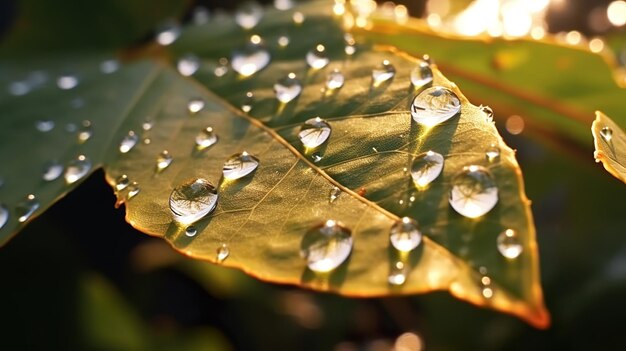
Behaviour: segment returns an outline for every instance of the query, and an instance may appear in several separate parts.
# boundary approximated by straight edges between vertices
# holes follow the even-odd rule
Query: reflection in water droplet
[[[429,63],[420,59],[417,65],[411,72],[410,78],[412,85],[417,88],[420,88],[429,83],[433,81],[433,74]]]
[[[602,138],[603,139],[607,142],[608,142],[612,139],[612,135],[613,133],[611,128],[607,126],[606,126],[601,129],[600,134]]]
[[[449,202],[454,210],[465,217],[474,218],[480,217],[488,212],[495,206],[498,201],[498,189],[491,173],[485,168],[480,166],[472,165],[463,168],[452,180],[452,187],[450,194]]]
[[[199,150],[203,150],[215,144],[218,140],[218,136],[214,131],[212,127],[207,127],[200,132],[195,138],[196,148]]]
[[[405,264],[400,261],[396,261],[391,267],[390,272],[388,278],[388,284],[395,286],[399,286],[403,285],[406,281],[407,275],[407,268]]]
[[[185,235],[188,237],[192,237],[196,235],[197,234],[197,230],[196,227],[192,226],[188,226],[185,230]]]
[[[392,226],[390,233],[390,240],[394,248],[402,252],[408,252],[416,248],[422,241],[422,234],[416,221],[408,217],[404,217]]]
[[[216,206],[218,198],[217,190],[212,183],[205,179],[199,178],[190,180],[174,188],[169,199],[169,204],[173,219],[177,222],[185,225],[193,223],[199,220],[214,210]]]
[[[242,111],[247,113],[251,111],[254,103],[254,94],[251,92],[247,92],[243,102],[241,106]]]
[[[157,43],[163,46],[167,46],[170,45],[176,41],[182,32],[181,27],[177,23],[173,22],[169,22],[162,25],[158,31],[156,38]]]
[[[126,136],[124,137],[120,143],[119,150],[122,153],[127,153],[134,148],[137,143],[139,139],[139,137],[134,131],[130,130]]]
[[[141,190],[138,183],[136,182],[132,182],[127,188],[126,200],[129,200],[138,194],[140,191]]]
[[[79,155],[77,158],[69,162],[65,170],[64,178],[67,184],[71,184],[83,178],[90,171],[92,166],[91,161],[87,157],[83,155]]]
[[[65,90],[69,90],[74,88],[78,85],[79,81],[77,77],[73,75],[62,75],[57,78],[57,86],[61,89]]]
[[[192,98],[194,99],[190,99],[187,105],[188,112],[192,114],[195,114],[203,110],[205,106],[205,102],[203,99],[197,98]]]
[[[14,81],[9,84],[8,89],[8,90],[11,95],[17,96],[21,96],[25,95],[31,91],[31,87],[27,82],[23,81]]]
[[[314,69],[321,69],[325,67],[330,61],[325,51],[326,50],[324,46],[319,43],[313,50],[309,51],[306,55],[306,61],[309,66]]]
[[[36,129],[41,132],[47,132],[51,131],[54,127],[55,126],[55,122],[51,120],[36,120],[35,125]]]
[[[485,153],[487,161],[491,163],[493,162],[497,162],[500,158],[500,149],[497,144],[493,143],[486,149]]]
[[[497,247],[500,253],[506,258],[510,259],[514,259],[518,257],[523,251],[523,247],[519,240],[519,236],[516,231],[511,229],[507,229],[499,234],[497,238]]]
[[[9,210],[5,204],[0,203],[0,229],[4,227],[4,225],[8,222],[9,216]]]
[[[341,190],[341,189],[337,187],[334,187],[330,190],[329,195],[329,203],[333,203],[340,195],[342,191]]]
[[[274,7],[279,10],[284,11],[291,9],[294,5],[292,0],[274,0]]]
[[[411,106],[411,115],[415,122],[430,127],[446,121],[455,115],[460,111],[461,105],[460,101],[454,92],[444,87],[438,86],[434,86],[426,89],[417,95],[414,99]]]
[[[115,59],[109,59],[101,62],[99,67],[101,72],[105,74],[111,74],[115,72],[119,69],[120,65],[119,61]]]
[[[187,54],[179,59],[177,63],[177,68],[179,73],[184,76],[190,76],[194,74],[199,68],[201,63],[200,59],[196,56],[192,54]]]
[[[226,244],[222,244],[217,250],[216,254],[217,263],[221,263],[225,261],[228,257],[230,253],[230,251],[227,245]]]
[[[381,85],[381,84],[390,80],[394,77],[396,72],[395,68],[388,60],[384,60],[382,63],[375,67],[372,71],[372,85],[376,87],[377,86]]]
[[[339,69],[335,69],[329,73],[326,80],[326,89],[330,91],[338,90],[339,89],[343,86],[345,82],[345,78],[344,76]]]
[[[345,261],[351,253],[353,243],[350,230],[334,220],[327,220],[326,222],[307,231],[302,240],[301,245],[301,256],[307,260],[307,265],[312,271],[322,273],[332,271]]]
[[[169,167],[173,160],[173,158],[167,150],[164,150],[158,155],[156,163],[157,172],[159,172]]]
[[[319,162],[323,159],[323,155],[321,153],[317,152],[312,154],[311,153],[311,158],[314,163],[318,163]]]
[[[293,13],[292,18],[293,22],[297,25],[299,25],[303,23],[305,19],[304,13],[297,11]]]
[[[214,71],[214,75],[217,77],[222,77],[227,74],[229,70],[228,63],[228,59],[227,59],[223,57],[218,60],[218,66],[215,67]]]
[[[324,120],[319,117],[315,117],[307,120],[302,126],[298,136],[303,145],[307,148],[316,148],[326,142],[330,136],[331,132],[331,126]]]
[[[40,206],[39,202],[33,194],[29,194],[25,199],[18,203],[15,209],[15,212],[18,217],[18,222],[22,223],[28,220]]]
[[[241,5],[237,10],[235,14],[235,20],[238,25],[245,29],[249,29],[253,28],[258,24],[261,19],[263,15],[263,9],[260,5],[255,2],[250,1]]]
[[[91,121],[87,120],[83,120],[81,124],[80,128],[78,131],[78,141],[79,143],[83,143],[90,139],[92,137],[93,133],[93,129]]]
[[[196,6],[192,11],[192,20],[195,26],[196,25],[203,25],[209,22],[210,18],[210,13],[208,9],[206,7],[202,6]]]
[[[121,175],[117,178],[115,183],[115,187],[117,191],[120,191],[124,189],[129,185],[130,181],[130,180],[126,174],[122,174],[124,175]]]
[[[42,178],[46,181],[53,181],[57,179],[62,175],[64,170],[64,166],[58,162],[56,161],[53,161],[49,162],[45,165]]]
[[[488,106],[486,106],[480,105],[479,107],[483,113],[485,113],[487,122],[493,122],[494,113],[492,108]]]
[[[259,159],[245,151],[241,152],[243,153],[233,155],[224,163],[223,168],[223,174],[226,179],[233,180],[241,178],[251,173],[256,170],[259,164]]]
[[[302,88],[301,82],[297,79],[295,73],[289,73],[287,76],[280,79],[274,84],[274,91],[278,100],[283,103],[288,103],[293,100],[301,94]]]
[[[284,35],[278,38],[277,42],[280,47],[285,47],[289,45],[290,41],[289,37]]]
[[[444,157],[438,153],[433,151],[429,151],[418,155],[413,159],[411,166],[411,176],[415,185],[419,188],[424,188],[438,177],[442,171],[444,164]]]
[[[252,75],[266,67],[270,62],[271,57],[269,52],[265,48],[259,40],[258,44],[252,41],[245,45],[242,49],[233,52],[231,63],[233,69],[241,75],[247,77]]]

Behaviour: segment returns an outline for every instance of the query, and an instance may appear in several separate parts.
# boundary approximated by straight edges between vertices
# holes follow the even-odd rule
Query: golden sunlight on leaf
[[[591,128],[594,139],[594,144],[595,148],[594,155],[596,162],[601,162],[606,170],[615,177],[626,183],[626,135],[622,129],[612,120],[608,116],[597,110],[595,119]]]

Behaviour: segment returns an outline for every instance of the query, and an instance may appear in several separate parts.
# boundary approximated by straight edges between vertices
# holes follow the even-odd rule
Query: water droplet
[[[294,5],[292,0],[274,0],[274,7],[279,10],[281,11],[285,11],[291,9]]]
[[[163,24],[158,31],[156,38],[157,43],[163,46],[166,46],[170,45],[176,41],[182,32],[181,27],[176,23],[170,20],[170,22]]]
[[[152,144],[151,143],[151,139],[147,137],[143,139],[143,143],[146,145]]]
[[[152,129],[154,125],[154,121],[150,119],[147,119],[143,122],[142,127],[142,128],[144,131],[148,131]]]
[[[4,225],[8,222],[9,216],[9,210],[5,204],[0,203],[0,229],[4,227]]]
[[[254,103],[254,94],[251,92],[247,92],[243,102],[241,106],[242,111],[246,113],[247,113],[251,111]]]
[[[207,127],[200,132],[195,138],[196,148],[199,150],[203,150],[215,144],[218,140],[218,136],[214,131],[212,127]]]
[[[300,95],[302,88],[301,82],[297,79],[295,73],[289,73],[287,76],[280,79],[274,84],[274,90],[277,98],[280,102],[284,103],[288,103]]]
[[[115,72],[119,69],[120,65],[119,61],[115,59],[107,59],[109,60],[105,60],[100,63],[100,71],[104,74],[111,74]]]
[[[51,120],[36,120],[35,125],[36,129],[41,132],[47,132],[51,131],[54,127],[55,126],[55,122]]]
[[[322,273],[332,271],[345,261],[350,254],[353,244],[350,230],[334,220],[327,220],[326,222],[307,231],[302,240],[301,247],[301,256],[307,260],[307,265],[312,271]]]
[[[214,210],[216,206],[218,198],[217,190],[212,183],[205,179],[199,178],[190,180],[174,188],[169,199],[169,204],[171,212],[175,221],[182,224],[190,224],[199,220]]]
[[[79,155],[76,159],[70,161],[67,165],[64,176],[65,180],[67,184],[72,184],[81,179],[90,171],[92,166],[91,162],[87,157],[83,155]]]
[[[333,203],[340,195],[342,191],[341,190],[341,189],[337,187],[334,187],[330,190],[329,195],[329,203]]]
[[[494,292],[491,286],[491,278],[487,275],[487,271],[485,267],[480,267],[479,270],[481,274],[482,275],[479,283],[483,297],[487,299],[491,299],[493,296]]]
[[[65,90],[69,90],[74,88],[78,85],[79,81],[77,77],[73,75],[62,75],[57,78],[57,86],[61,89]]]
[[[293,22],[297,25],[299,25],[303,23],[305,19],[304,13],[297,11],[293,13],[292,18]]]
[[[315,164],[319,162],[323,159],[323,155],[318,152],[311,154],[311,158]]]
[[[179,73],[184,76],[190,76],[194,74],[199,68],[201,63],[200,59],[196,56],[192,54],[187,54],[179,59],[177,63],[177,68]]]
[[[415,184],[419,188],[424,188],[438,177],[442,171],[444,164],[444,157],[438,153],[433,151],[429,151],[418,155],[413,159],[411,166],[411,176]]]
[[[250,1],[243,4],[238,8],[235,14],[235,20],[238,25],[245,29],[251,29],[255,27],[260,21],[263,15],[263,9],[260,5],[255,2]]]
[[[230,251],[227,245],[226,244],[222,244],[217,250],[217,256],[216,254],[217,262],[217,263],[221,263],[225,261],[228,257],[230,253]]]
[[[612,135],[613,133],[611,128],[607,126],[606,126],[602,128],[600,132],[601,137],[607,142],[608,142],[612,139]]]
[[[129,177],[125,174],[122,174],[116,179],[115,184],[115,189],[118,191],[124,190],[129,185],[130,181]]]
[[[330,91],[338,90],[338,89],[342,88],[345,82],[345,78],[344,76],[339,69],[335,69],[329,73],[326,80],[326,89]]]
[[[57,179],[62,175],[64,170],[64,166],[58,162],[56,161],[53,161],[49,162],[45,165],[42,178],[46,181],[53,181]]]
[[[399,286],[403,285],[406,281],[407,275],[407,269],[405,264],[400,261],[396,261],[391,267],[390,272],[388,278],[388,284],[395,286]]]
[[[417,66],[411,71],[410,78],[412,85],[417,88],[423,87],[433,81],[433,73],[430,66],[428,62],[419,59]]]
[[[223,57],[218,60],[218,66],[215,67],[214,71],[214,75],[217,77],[222,77],[227,74],[229,69],[228,66],[228,59],[227,59]]]
[[[245,151],[243,152],[232,156],[224,163],[223,168],[223,174],[225,178],[232,180],[238,179],[243,177],[251,173],[256,170],[259,164],[259,159]]]
[[[485,153],[487,161],[491,163],[493,162],[497,162],[499,160],[500,156],[500,149],[497,144],[493,143],[486,149]]]
[[[85,121],[82,121],[80,129],[78,131],[78,141],[79,143],[83,143],[90,139],[92,137],[93,133],[93,129],[91,121],[87,120],[83,120]]]
[[[443,122],[449,119],[455,115],[460,111],[460,101],[454,92],[444,87],[438,86],[434,86],[426,89],[416,96],[412,103],[411,110],[411,114],[415,122],[427,126],[433,126]]]
[[[355,54],[356,52],[356,46],[352,45],[346,45],[344,49],[345,54],[351,56]]]
[[[126,200],[129,200],[138,194],[140,191],[141,190],[139,185],[137,182],[133,181],[127,188]]]
[[[266,67],[270,62],[271,57],[269,52],[264,47],[261,42],[256,43],[251,41],[241,49],[233,52],[231,63],[233,69],[241,75],[247,77],[252,75]]]
[[[390,240],[393,246],[398,250],[404,252],[408,252],[416,248],[422,242],[422,234],[416,221],[408,217],[404,217],[392,226],[390,233]]]
[[[31,91],[31,86],[27,83],[29,82],[21,81],[14,81],[9,84],[8,89],[9,93],[12,95],[17,96],[21,96],[25,95]]]
[[[485,113],[486,117],[486,121],[490,123],[493,122],[494,112],[492,108],[488,106],[486,106],[480,105],[479,107],[482,112]]]
[[[197,98],[192,98],[194,99],[190,99],[187,105],[188,112],[191,114],[195,114],[201,111],[205,108],[205,102],[203,99]]]
[[[289,45],[290,41],[289,37],[284,35],[283,35],[278,38],[277,42],[280,47],[285,47]]]
[[[18,203],[16,207],[15,212],[18,217],[18,222],[22,223],[28,220],[40,206],[40,204],[36,198],[34,194],[29,194],[25,199]]]
[[[449,201],[454,210],[465,217],[474,218],[480,217],[488,212],[495,206],[498,201],[498,190],[492,175],[486,168],[480,166],[473,165],[465,167],[453,178]]]
[[[319,43],[313,50],[309,51],[306,55],[306,61],[309,66],[314,69],[321,69],[327,66],[330,61],[325,51],[326,50],[324,46]]]
[[[195,25],[203,25],[209,22],[210,18],[210,13],[209,11],[206,7],[202,6],[198,6],[193,9],[192,14],[192,20]]]
[[[167,150],[163,150],[158,156],[157,158],[157,162],[156,166],[157,168],[157,172],[159,172],[169,167],[173,160],[173,158]]]
[[[388,60],[384,60],[382,63],[375,67],[372,71],[372,86],[378,86],[385,82],[389,81],[394,77],[396,72],[395,68]]]
[[[126,136],[124,137],[120,143],[119,150],[122,153],[127,153],[134,148],[137,143],[139,139],[139,137],[134,131],[130,130]]]
[[[185,230],[185,235],[188,237],[193,237],[197,234],[197,230],[195,226],[188,226]]]
[[[505,257],[509,259],[514,259],[518,257],[523,251],[523,247],[520,242],[517,232],[511,229],[507,229],[499,234],[497,238],[497,247],[500,253]]]
[[[324,120],[319,117],[315,117],[307,120],[303,125],[298,135],[301,142],[307,148],[316,148],[326,142],[330,136],[331,132],[331,126]]]

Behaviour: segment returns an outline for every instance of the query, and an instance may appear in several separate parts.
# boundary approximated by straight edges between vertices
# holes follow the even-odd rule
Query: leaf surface
[[[624,151],[626,148],[626,135],[622,129],[611,119],[602,112],[597,111],[595,120],[591,128],[594,139],[594,148],[595,146],[594,157],[597,162],[601,162],[606,170],[615,177],[623,182],[626,182],[626,155]]]

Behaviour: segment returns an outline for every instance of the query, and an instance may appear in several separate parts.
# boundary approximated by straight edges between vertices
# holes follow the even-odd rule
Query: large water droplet
[[[187,54],[179,59],[177,63],[177,68],[179,73],[184,76],[190,76],[194,74],[199,68],[201,63],[200,59],[196,56],[192,54]]]
[[[170,45],[176,41],[182,32],[181,27],[177,23],[173,22],[169,22],[162,25],[159,29],[156,38],[157,43],[163,46],[167,46]]]
[[[486,149],[485,154],[486,158],[488,162],[493,163],[491,162],[496,162],[499,160],[500,156],[500,149],[497,144],[493,143]]]
[[[202,130],[198,134],[195,139],[196,147],[198,150],[203,150],[215,144],[218,140],[218,136],[214,131],[212,127],[208,127]]]
[[[196,235],[197,233],[197,228],[194,226],[188,226],[185,230],[185,235],[188,237],[192,237]]]
[[[444,87],[438,86],[434,86],[426,89],[416,96],[413,101],[411,107],[411,114],[415,122],[427,126],[433,126],[448,120],[459,112],[461,106],[460,101],[454,92]]]
[[[331,126],[324,120],[319,117],[315,117],[307,120],[303,125],[298,135],[301,142],[307,148],[316,148],[326,142],[330,136],[331,132]]]
[[[70,161],[67,165],[64,176],[65,180],[67,184],[72,184],[86,176],[91,169],[92,165],[90,160],[84,155],[80,155],[75,159]]]
[[[293,100],[301,94],[302,88],[301,82],[297,79],[295,73],[289,73],[287,76],[280,79],[274,84],[274,89],[276,97],[279,101],[283,103],[288,103]]]
[[[408,217],[404,217],[392,226],[390,233],[390,240],[393,246],[398,250],[404,252],[408,252],[416,248],[422,242],[422,234],[416,221]]]
[[[330,61],[325,51],[326,50],[324,46],[319,43],[313,50],[309,51],[306,55],[306,61],[309,66],[314,69],[321,69],[328,65]]]
[[[47,132],[51,131],[54,127],[56,123],[52,120],[36,120],[35,125],[36,129],[41,132]]]
[[[396,72],[395,68],[388,60],[384,60],[382,63],[375,67],[372,71],[372,86],[378,86],[385,82],[389,81],[394,77]]]
[[[251,29],[255,27],[260,21],[263,15],[263,9],[258,3],[250,1],[243,4],[238,8],[235,14],[235,20],[238,25],[245,29]]]
[[[179,223],[187,225],[196,222],[214,210],[216,206],[218,198],[217,190],[212,183],[205,179],[200,178],[190,180],[174,188],[169,199],[169,206],[174,220]]]
[[[399,286],[403,285],[406,281],[408,270],[405,264],[400,261],[396,261],[391,267],[390,272],[388,276],[388,284],[395,286]]]
[[[53,161],[49,162],[45,165],[42,178],[46,181],[53,181],[57,179],[62,175],[64,170],[64,166],[60,163],[56,161]]]
[[[329,73],[326,80],[326,89],[330,91],[334,91],[339,89],[343,86],[345,82],[345,78],[344,76],[339,69],[335,69]]]
[[[81,125],[78,131],[78,141],[79,143],[83,143],[90,139],[92,137],[93,133],[93,127],[91,121],[87,120],[83,120],[85,121],[82,121]]]
[[[61,89],[65,90],[69,90],[74,88],[79,84],[79,80],[76,76],[67,74],[68,75],[62,75],[57,78],[57,86]]]
[[[419,61],[415,68],[411,71],[410,78],[412,85],[417,88],[420,88],[433,81],[433,73],[429,64],[426,61],[420,60]]]
[[[139,139],[139,137],[134,131],[130,130],[126,136],[124,137],[120,143],[119,150],[122,153],[127,153],[134,148],[137,143]]]
[[[452,180],[452,187],[450,194],[449,202],[454,210],[465,217],[474,218],[480,217],[488,212],[495,206],[498,201],[498,189],[491,173],[485,168],[480,166],[472,165],[463,168]]]
[[[115,59],[107,59],[109,60],[105,60],[100,63],[100,71],[105,74],[111,74],[115,72],[119,69],[120,65],[119,61]]]
[[[321,273],[332,271],[345,261],[350,254],[353,244],[350,230],[334,220],[327,220],[326,222],[311,229],[303,237],[301,245],[301,256],[307,260],[307,265],[312,271]]]
[[[518,233],[511,229],[507,229],[499,234],[497,238],[497,247],[500,253],[505,257],[509,259],[514,259],[518,257],[523,251],[523,247],[520,242]]]
[[[230,255],[230,251],[228,246],[226,244],[222,244],[216,251],[216,255],[217,263],[221,263],[225,261],[228,257]]]
[[[613,132],[611,128],[607,126],[606,126],[601,129],[600,134],[602,138],[603,139],[607,142],[609,142],[612,138]]]
[[[168,167],[169,167],[173,160],[172,156],[167,150],[163,150],[157,157],[156,165],[157,171],[158,172],[162,171]]]
[[[442,171],[444,163],[444,157],[439,153],[432,151],[428,151],[428,152],[417,155],[412,162],[411,167],[411,176],[415,184],[419,188],[424,188],[438,177]]]
[[[203,110],[206,104],[204,100],[199,98],[194,98],[190,99],[187,105],[187,109],[190,114],[195,114]]]
[[[232,68],[242,76],[247,77],[252,75],[264,68],[269,64],[271,58],[270,54],[265,48],[260,41],[253,36],[250,42],[245,45],[242,49],[234,51],[232,57],[231,62]]]
[[[252,109],[254,102],[254,94],[251,92],[247,92],[245,96],[244,100],[241,105],[241,110],[246,113],[250,112]]]
[[[16,207],[15,212],[18,217],[18,222],[22,223],[28,220],[40,206],[39,202],[33,194],[29,194],[25,199],[18,203]]]
[[[0,203],[0,229],[4,227],[4,225],[8,222],[9,216],[9,210],[5,204]]]
[[[116,179],[115,184],[115,189],[118,191],[124,190],[130,184],[130,180],[128,176],[126,174],[122,174]]]
[[[232,156],[224,163],[223,168],[223,174],[225,178],[232,180],[238,179],[243,177],[251,173],[256,170],[259,164],[259,159],[245,151],[243,152]]]
[[[341,189],[337,187],[334,187],[330,190],[329,195],[329,203],[333,203],[340,195],[342,191],[341,190]]]

